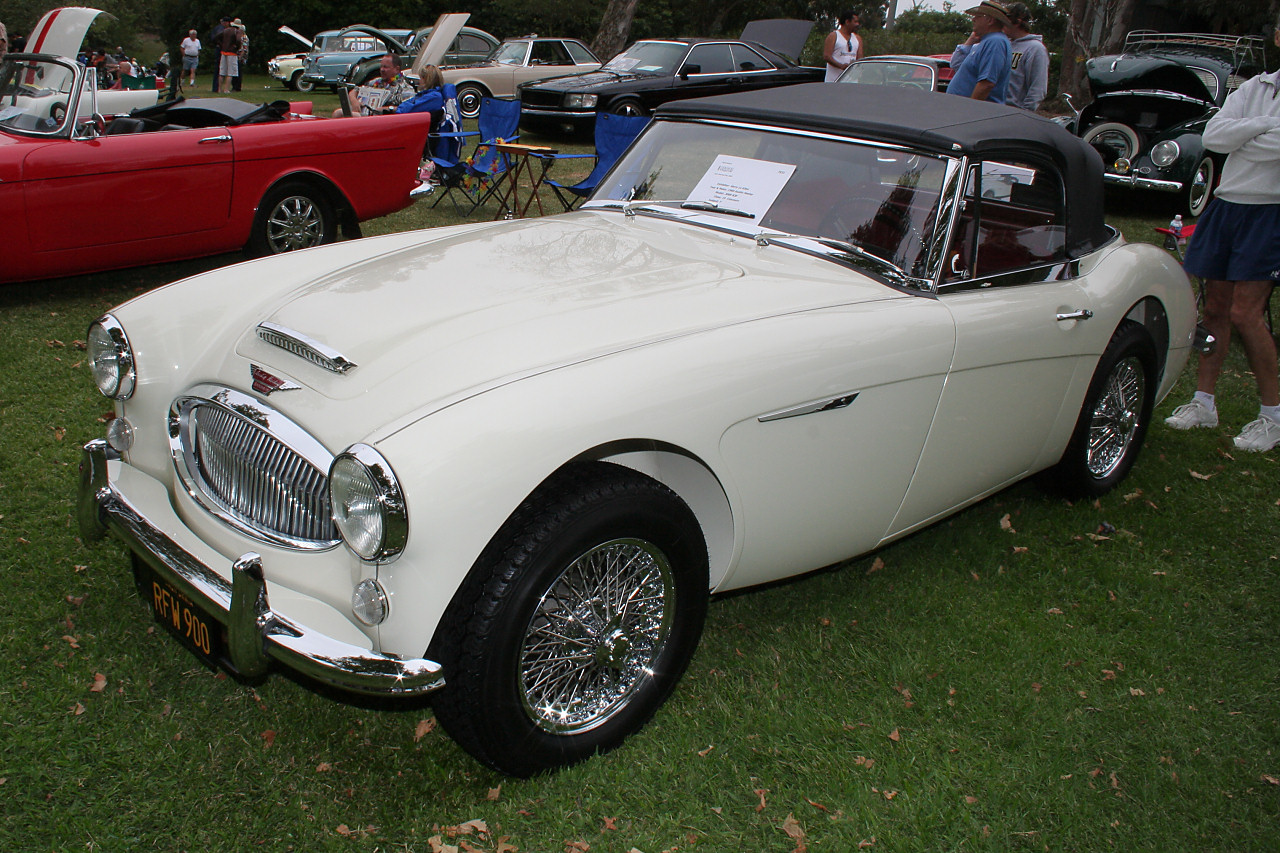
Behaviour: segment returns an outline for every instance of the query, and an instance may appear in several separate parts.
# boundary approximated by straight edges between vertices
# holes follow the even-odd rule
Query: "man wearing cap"
[[[243,25],[238,17],[229,24],[218,36],[216,44],[220,55],[219,70],[219,90],[222,94],[231,92],[233,81],[239,74],[238,61],[239,52],[242,42],[241,34]]]
[[[1047,94],[1049,67],[1049,57],[1041,35],[1031,33],[1029,28],[1034,22],[1030,10],[1024,2],[1009,3],[1007,9],[1012,25],[1005,31],[1011,42],[1012,58],[1012,68],[1006,93],[1005,104],[1028,110],[1036,110]]]
[[[950,64],[955,73],[947,89],[949,93],[980,100],[1004,103],[1011,67],[1011,42],[1004,32],[1005,27],[1012,25],[1006,6],[996,0],[984,0],[981,4],[965,12],[973,18],[973,30],[966,42],[957,46],[952,56]]]

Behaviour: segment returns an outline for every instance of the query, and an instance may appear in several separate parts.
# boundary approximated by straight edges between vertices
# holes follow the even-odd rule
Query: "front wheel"
[[[482,99],[489,94],[477,84],[467,83],[458,87],[456,96],[459,112],[464,119],[476,119],[479,115]]]
[[[1109,491],[1125,477],[1133,465],[1141,449],[1154,404],[1157,380],[1157,361],[1153,345],[1145,329],[1132,321],[1124,321],[1116,331],[1099,361],[1070,442],[1060,462],[1046,473],[1048,484],[1071,496],[1099,496]]]
[[[615,114],[625,116],[643,116],[648,114],[639,100],[635,98],[624,98],[617,101],[612,104],[609,111]]]
[[[284,83],[287,89],[295,91],[299,90],[299,85],[301,78],[302,71],[299,69],[292,74],[289,80]]]
[[[1198,217],[1203,213],[1212,197],[1216,172],[1214,160],[1206,154],[1198,162],[1191,178],[1185,186],[1183,193],[1183,210],[1191,216]]]
[[[273,255],[330,243],[336,239],[336,217],[333,207],[323,193],[313,185],[303,181],[291,180],[279,184],[266,194],[258,208],[249,242],[250,253],[255,256]]]
[[[571,764],[616,747],[654,714],[681,677],[700,637],[708,599],[707,553],[698,523],[686,505],[666,487],[627,468],[594,463],[573,470],[531,495],[485,550],[447,612],[432,650],[447,668],[446,685],[434,701],[436,714],[455,741],[480,761],[501,772],[522,777]]]

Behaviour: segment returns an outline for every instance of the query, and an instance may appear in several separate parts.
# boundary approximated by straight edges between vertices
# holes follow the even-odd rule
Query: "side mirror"
[[[701,74],[701,66],[698,64],[686,64],[679,70],[679,77],[682,79],[687,79],[690,74]]]
[[[90,140],[98,138],[105,123],[105,119],[96,115],[91,117],[80,119],[76,124],[73,131],[72,138],[82,140]]]

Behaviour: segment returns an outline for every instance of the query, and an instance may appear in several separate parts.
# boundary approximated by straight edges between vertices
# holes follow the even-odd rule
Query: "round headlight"
[[[87,349],[90,367],[95,383],[102,394],[112,399],[123,400],[131,396],[135,388],[136,378],[134,355],[122,325],[112,315],[106,315],[90,325],[87,336]]]
[[[329,487],[333,520],[346,545],[360,558],[367,561],[384,561],[394,558],[403,550],[407,536],[408,522],[404,496],[390,466],[378,452],[368,445],[356,444],[335,458],[329,473]]]
[[[1180,155],[1180,147],[1176,141],[1166,140],[1158,143],[1151,148],[1150,158],[1154,165],[1161,168],[1168,167],[1177,161]]]

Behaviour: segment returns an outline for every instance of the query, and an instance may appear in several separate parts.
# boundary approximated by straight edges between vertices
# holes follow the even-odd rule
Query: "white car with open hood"
[[[278,665],[347,690],[386,695],[431,693],[438,719],[475,758],[508,774],[527,775],[614,748],[655,713],[680,678],[698,642],[710,594],[765,583],[836,563],[902,537],[1034,473],[1075,494],[1102,494],[1135,463],[1154,406],[1169,390],[1198,340],[1192,287],[1176,262],[1154,246],[1128,243],[1102,220],[1102,164],[1093,149],[1053,123],[1022,111],[902,88],[811,84],[667,104],[580,211],[541,219],[475,224],[369,238],[216,270],[140,296],[99,319],[88,333],[93,377],[116,407],[106,438],[86,445],[78,514],[86,536],[110,531],[129,544],[143,601],[201,657],[252,678]]]

